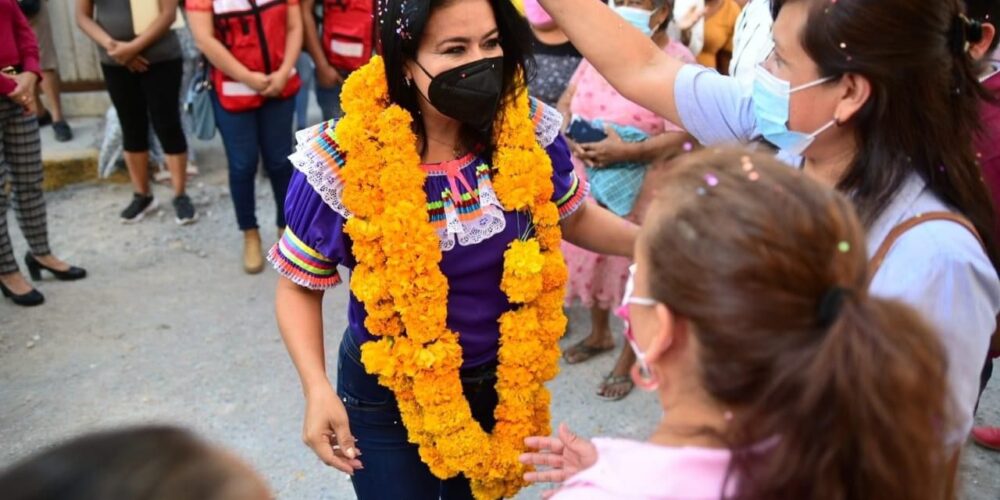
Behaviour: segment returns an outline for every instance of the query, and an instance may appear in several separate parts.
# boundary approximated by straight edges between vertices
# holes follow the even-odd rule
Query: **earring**
[[[404,80],[407,87],[412,87],[413,82],[411,78],[407,76],[408,77],[404,77]]]
[[[658,375],[651,370],[645,376],[640,369],[639,364],[637,363],[632,366],[630,372],[631,378],[637,387],[644,391],[649,392],[655,391],[659,387],[660,381]]]

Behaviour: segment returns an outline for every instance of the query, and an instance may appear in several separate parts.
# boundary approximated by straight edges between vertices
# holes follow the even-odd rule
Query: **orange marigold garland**
[[[381,339],[364,344],[361,357],[367,371],[395,393],[410,441],[418,445],[421,457],[435,475],[444,479],[462,473],[471,480],[474,496],[482,500],[514,495],[523,485],[524,466],[518,462],[525,436],[549,434],[549,393],[543,384],[557,374],[559,351],[556,343],[566,324],[561,305],[567,273],[560,250],[559,212],[552,201],[551,161],[537,141],[525,92],[503,108],[496,135],[494,188],[504,209],[531,213],[533,234],[513,242],[505,253],[501,288],[516,307],[500,317],[497,424],[490,435],[473,419],[458,376],[463,357],[457,334],[446,327],[448,283],[439,266],[442,257],[438,237],[426,212],[425,180],[409,113],[389,101],[382,58],[376,57],[346,80],[342,99],[345,115],[334,130],[336,141],[346,154],[347,167],[340,171],[344,181],[343,202],[353,215],[344,228],[351,238],[357,263],[351,278],[351,289],[367,309],[366,328]]]

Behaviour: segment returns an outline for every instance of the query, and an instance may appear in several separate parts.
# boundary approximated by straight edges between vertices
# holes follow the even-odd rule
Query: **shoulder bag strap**
[[[959,224],[973,234],[979,243],[985,248],[985,244],[973,224],[963,216],[951,212],[937,211],[920,214],[901,223],[891,230],[883,241],[869,263],[869,282],[872,280],[884,262],[885,258],[898,239],[905,233],[914,227],[929,221],[950,221]]]

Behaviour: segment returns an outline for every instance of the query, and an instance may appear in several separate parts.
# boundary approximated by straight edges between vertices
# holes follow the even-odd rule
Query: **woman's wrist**
[[[303,381],[303,392],[307,399],[328,396],[335,393],[331,384],[324,374],[322,377],[318,376]]]
[[[617,157],[619,162],[646,162],[649,151],[644,141],[642,142],[635,142],[633,143],[623,142],[618,146],[620,149],[615,156]]]

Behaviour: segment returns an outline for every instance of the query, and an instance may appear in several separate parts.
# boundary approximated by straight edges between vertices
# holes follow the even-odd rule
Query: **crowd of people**
[[[278,326],[305,393],[303,441],[323,463],[350,475],[357,498],[480,499],[512,496],[527,482],[559,482],[552,498],[953,498],[961,448],[968,436],[985,448],[1000,449],[1000,427],[973,427],[974,416],[1000,350],[1000,216],[1000,75],[999,0],[522,0],[185,0],[183,14],[206,65],[190,86],[208,89],[212,124],[222,136],[237,227],[244,234],[243,269],[256,275],[270,262],[280,276],[275,297]],[[174,30],[178,0],[159,0],[158,15],[138,34],[126,0],[76,0],[76,25],[99,46],[105,82],[121,125],[125,160],[135,193],[121,220],[136,223],[158,206],[150,191],[150,123],[171,175],[177,224],[192,224],[199,217],[185,191],[188,143],[178,102],[186,90],[181,48]],[[124,487],[145,479],[161,499],[197,487],[205,499],[268,498],[267,488],[248,466],[178,429],[152,428],[86,437],[29,459],[0,475],[0,488],[18,499],[56,498],[86,478],[89,498],[127,498]],[[9,176],[19,222],[31,248],[24,261],[33,280],[45,269],[60,279],[81,279],[87,272],[57,259],[48,247],[41,182],[39,81],[49,101],[55,134],[63,133],[57,77],[46,71],[43,34],[33,35],[24,2],[0,0],[0,181]],[[596,397],[617,402],[637,388],[655,395],[664,412],[646,441],[577,436],[564,424],[550,437],[548,381],[556,375],[567,307],[590,309],[590,333],[561,353],[562,363],[582,363],[615,349],[612,314],[623,320],[625,341],[610,372],[596,383]],[[19,272],[6,230],[7,194],[0,191],[0,291],[19,305],[38,305],[44,299]],[[351,287],[335,380],[326,372],[322,294],[344,282]],[[275,195],[277,243],[265,253],[256,215],[254,180],[261,163]],[[324,121],[310,125],[305,108],[313,92]],[[98,455],[118,466],[99,471],[80,457]],[[141,475],[128,468],[149,459]]]

